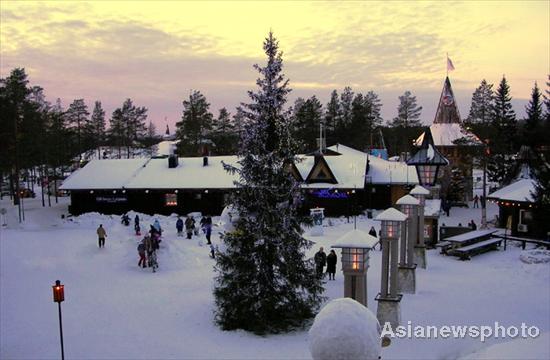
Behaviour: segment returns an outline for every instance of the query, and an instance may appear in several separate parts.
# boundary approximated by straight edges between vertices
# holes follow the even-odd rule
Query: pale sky
[[[284,70],[292,89],[290,104],[297,96],[308,97],[316,94],[325,104],[332,90],[350,86],[357,92],[376,91],[382,99],[384,120],[389,120],[396,115],[397,97],[407,90],[413,91],[424,108],[422,119],[427,124],[432,122],[445,76],[447,52],[457,69],[449,74],[463,119],[467,116],[472,93],[483,78],[497,86],[504,73],[510,84],[516,112],[521,116],[535,80],[543,90],[550,70],[550,1],[494,1],[442,2],[420,1],[367,2],[213,1],[154,1],[30,2],[1,0],[0,5],[0,75],[5,78],[14,67],[25,67],[32,84],[43,86],[50,102],[60,97],[65,107],[75,98],[84,98],[91,109],[95,100],[101,100],[108,116],[129,97],[138,105],[149,108],[149,118],[163,130],[166,116],[171,127],[181,118],[182,103],[192,89],[201,91],[211,104],[211,111],[217,116],[219,107],[226,106],[231,113],[241,101],[248,101],[246,90],[255,89],[256,74],[252,64],[265,62],[261,43],[272,28],[284,54]]]

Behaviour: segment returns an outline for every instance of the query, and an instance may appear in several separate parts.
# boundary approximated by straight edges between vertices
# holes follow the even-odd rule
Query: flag
[[[455,68],[450,58],[447,55],[447,71],[451,71],[455,70]]]

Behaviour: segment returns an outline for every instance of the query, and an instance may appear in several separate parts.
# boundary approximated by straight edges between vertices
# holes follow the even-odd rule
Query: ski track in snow
[[[17,211],[5,199],[0,202],[0,207],[8,208],[8,227],[0,230],[0,358],[21,359],[56,358],[60,357],[57,305],[53,303],[51,286],[57,278],[65,285],[65,300],[62,304],[65,351],[67,358],[98,359],[200,359],[225,358],[254,359],[309,359],[307,328],[286,334],[259,337],[242,331],[221,331],[213,322],[214,301],[212,294],[214,260],[210,259],[205,237],[201,236],[203,246],[199,246],[197,236],[191,240],[176,236],[175,226],[176,216],[140,216],[142,230],[146,230],[155,218],[159,218],[164,232],[158,259],[160,267],[156,273],[138,267],[137,244],[141,238],[133,234],[133,212],[129,213],[132,222],[129,227],[122,226],[119,216],[88,214],[69,220],[61,220],[61,214],[66,212],[67,198],[61,198],[59,204],[43,208],[39,197],[25,200],[26,221],[22,226],[17,223]],[[413,325],[492,325],[496,321],[505,326],[536,325],[544,333],[550,332],[550,264],[525,264],[519,260],[521,249],[509,242],[507,251],[491,252],[474,257],[471,261],[462,262],[453,257],[444,257],[435,250],[428,251],[428,270],[417,269],[417,294],[404,296],[401,304],[402,324],[412,321]],[[484,344],[477,339],[394,339],[391,346],[383,350],[383,359],[454,359],[497,346],[512,339],[488,339]],[[321,245],[326,249],[354,226],[344,218],[330,220],[335,225],[326,227],[324,237],[307,237],[317,243],[307,252],[311,257]],[[368,280],[368,307],[376,313],[376,297],[380,284],[380,250],[372,251]],[[448,225],[466,224],[473,218],[479,225],[480,209],[452,208],[450,217],[442,216],[439,221]],[[330,299],[343,297],[343,274],[338,270],[336,281],[327,281],[325,294]],[[100,222],[107,229],[106,247],[99,250],[95,231]],[[378,231],[380,223],[360,216],[357,228],[367,232],[373,224]],[[530,347],[525,345],[525,358],[549,357],[550,349],[529,354]],[[488,220],[499,211],[490,203]],[[214,244],[220,244],[216,226],[212,233]],[[516,346],[523,344],[516,339]]]

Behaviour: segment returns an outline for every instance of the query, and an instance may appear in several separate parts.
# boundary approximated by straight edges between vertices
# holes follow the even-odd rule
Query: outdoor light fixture
[[[401,221],[384,220],[381,223],[381,237],[385,237],[391,239],[395,239],[399,238],[400,234]]]
[[[64,301],[64,285],[61,284],[59,280],[56,280],[56,281],[55,285],[52,286],[53,290],[53,301],[56,302],[60,303],[60,302]]]
[[[63,340],[62,321],[61,304],[64,300],[64,285],[60,284],[60,280],[56,280],[55,285],[52,286],[53,292],[53,301],[58,303],[59,322],[60,336],[60,340],[62,360],[64,360],[64,351]]]
[[[431,186],[435,185],[440,167],[448,165],[449,161],[439,152],[435,146],[431,132],[432,131],[428,128],[424,134],[420,148],[406,163],[409,165],[415,166],[417,173],[420,185],[426,185]]]
[[[373,249],[378,242],[378,239],[360,230],[354,229],[344,235],[344,236],[337,240],[336,244],[331,246],[333,248],[341,248],[341,258],[342,270],[344,274],[344,297],[350,297],[367,307],[367,270],[369,266],[369,251]]]

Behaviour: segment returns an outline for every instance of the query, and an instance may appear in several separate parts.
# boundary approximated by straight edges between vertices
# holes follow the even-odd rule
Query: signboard
[[[123,203],[127,202],[127,197],[124,195],[114,196],[105,195],[101,196],[96,196],[95,201],[96,199],[96,203]]]
[[[345,192],[332,192],[328,189],[319,189],[321,190],[316,190],[311,194],[318,198],[335,199],[347,199],[349,195]]]

